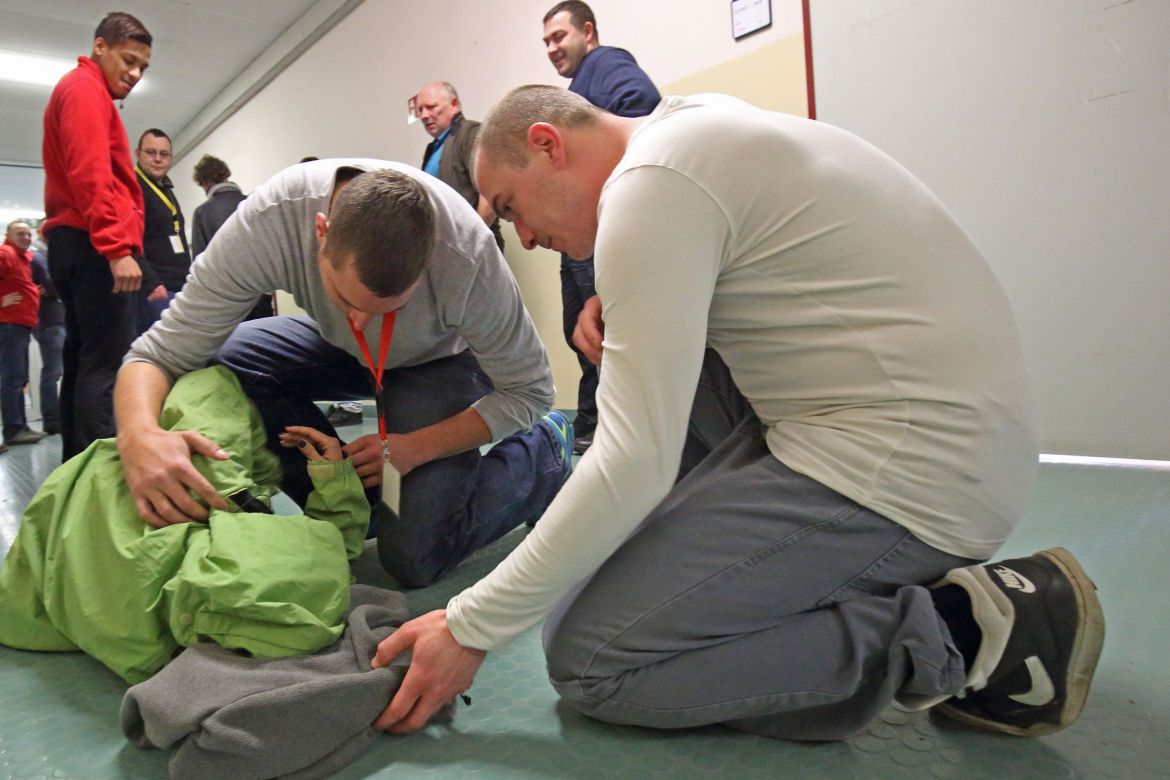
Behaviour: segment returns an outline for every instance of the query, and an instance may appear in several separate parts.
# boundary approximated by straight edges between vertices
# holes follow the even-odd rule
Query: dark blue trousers
[[[581,376],[578,387],[577,410],[574,426],[577,438],[591,435],[597,424],[597,406],[595,397],[599,381],[599,371],[573,343],[572,336],[585,302],[596,294],[593,257],[583,261],[574,260],[562,253],[560,271],[563,311],[563,328],[566,341],[576,356],[581,370]]]
[[[28,346],[32,329],[20,324],[6,322],[0,324],[0,415],[3,421],[3,438],[7,439],[27,428],[23,389],[28,380],[29,368]]]
[[[67,460],[82,451],[95,440],[114,436],[116,432],[113,410],[113,387],[123,358],[135,337],[135,300],[138,293],[115,293],[109,261],[94,249],[86,232],[76,228],[58,227],[48,233],[48,261],[51,278],[65,306],[66,334],[63,350],[63,376],[59,400],[60,422],[62,437],[62,460]]]

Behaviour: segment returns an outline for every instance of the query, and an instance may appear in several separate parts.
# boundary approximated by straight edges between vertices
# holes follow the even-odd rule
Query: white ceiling
[[[186,141],[208,131],[361,1],[347,0],[0,0],[0,49],[76,61],[77,56],[89,54],[97,24],[109,10],[124,10],[138,17],[154,37],[152,60],[148,73],[123,104],[122,117],[132,144],[149,127],[161,127],[175,140],[178,153]],[[19,167],[40,167],[43,112],[52,88],[23,85],[0,80],[0,207],[27,206],[29,182],[40,181],[40,171],[18,171]],[[41,190],[36,186],[36,209],[40,208]]]

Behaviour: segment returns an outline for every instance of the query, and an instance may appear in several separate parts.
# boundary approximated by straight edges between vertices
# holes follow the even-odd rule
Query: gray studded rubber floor
[[[561,706],[544,677],[538,625],[504,650],[489,655],[471,691],[472,705],[460,708],[455,722],[406,737],[388,737],[336,777],[604,778],[609,777],[956,778],[1170,778],[1170,610],[1166,606],[1170,573],[1170,471],[1045,464],[1031,512],[1003,552],[1010,556],[1057,544],[1071,548],[1098,584],[1107,622],[1106,647],[1083,718],[1068,730],[1042,739],[1021,739],[975,732],[928,713],[906,714],[892,709],[850,741],[827,744],[784,743],[750,736],[721,727],[665,732],[600,724]],[[165,778],[167,755],[131,747],[121,736],[116,718],[125,683],[84,655],[29,653],[0,648],[0,778]],[[10,546],[24,505],[59,457],[58,436],[34,446],[16,447],[0,456],[0,553]],[[442,606],[450,596],[483,575],[524,537],[521,529],[472,557],[442,584],[408,593],[414,614]],[[359,581],[393,588],[369,550],[354,566]]]

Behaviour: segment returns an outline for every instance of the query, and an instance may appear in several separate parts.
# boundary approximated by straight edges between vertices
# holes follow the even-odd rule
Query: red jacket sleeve
[[[19,268],[17,265],[19,258],[10,250],[8,246],[0,245],[0,281],[17,278],[19,274]]]

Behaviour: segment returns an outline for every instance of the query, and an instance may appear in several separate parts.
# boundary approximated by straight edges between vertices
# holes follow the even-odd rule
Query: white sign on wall
[[[733,37],[737,40],[758,31],[770,27],[772,22],[771,4],[770,0],[731,0],[732,25]]]

